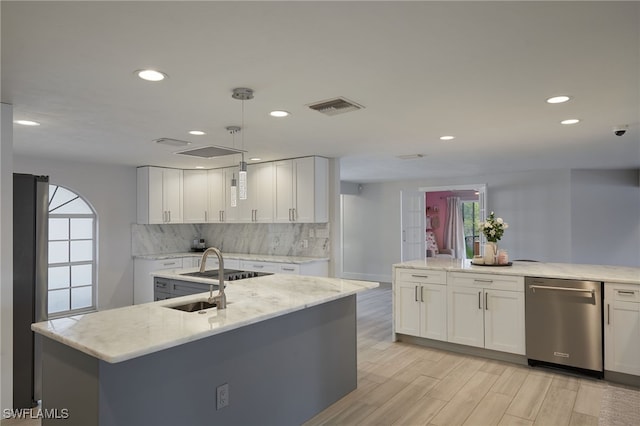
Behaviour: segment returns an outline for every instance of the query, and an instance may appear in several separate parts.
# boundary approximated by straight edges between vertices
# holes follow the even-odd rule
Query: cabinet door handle
[[[485,310],[488,310],[488,292],[485,292]]]
[[[294,268],[282,267],[282,270],[287,271],[291,271],[292,273],[295,269]]]
[[[414,278],[429,278],[429,276],[427,275],[420,275],[412,274],[411,276]]]
[[[635,292],[633,291],[617,290],[617,293],[620,295],[635,295]]]
[[[493,281],[494,280],[486,279],[474,279],[474,282],[481,283],[492,283]]]
[[[421,288],[421,302],[424,302],[424,288],[423,286],[419,287]]]
[[[158,282],[157,281],[155,286],[159,288],[165,288],[167,287],[167,283]]]
[[[207,212],[205,209],[204,214],[204,219],[206,223],[208,221],[207,216]]]
[[[265,265],[255,265],[254,263],[253,267],[256,268],[260,269],[265,267],[263,266]]]
[[[610,304],[607,304],[607,323],[609,326],[610,322]]]
[[[481,302],[481,296],[482,292],[478,292],[478,308],[481,309],[482,309]]]
[[[417,292],[418,286],[414,286],[414,301],[418,302]]]
[[[171,222],[171,211],[168,211],[169,222]]]
[[[291,209],[293,210],[293,220],[296,221],[297,221],[297,209],[295,208]]]

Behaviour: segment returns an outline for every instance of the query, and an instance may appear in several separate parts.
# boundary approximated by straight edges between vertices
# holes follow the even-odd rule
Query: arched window
[[[67,188],[51,184],[49,188],[48,300],[48,311],[49,317],[59,317],[96,309],[96,220],[97,216],[94,210],[85,199]]]

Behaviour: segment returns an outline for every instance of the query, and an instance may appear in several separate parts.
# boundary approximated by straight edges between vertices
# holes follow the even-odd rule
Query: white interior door
[[[424,259],[426,255],[425,248],[425,223],[426,219],[425,204],[425,193],[421,191],[402,190],[401,195],[401,262],[418,259]]]

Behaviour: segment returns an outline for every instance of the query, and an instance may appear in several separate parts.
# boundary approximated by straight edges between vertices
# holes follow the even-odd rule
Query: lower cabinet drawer
[[[154,300],[157,301],[162,300],[169,299],[173,297],[170,293],[159,291],[155,291],[154,294]]]
[[[396,274],[395,280],[399,281],[429,284],[446,284],[447,280],[446,271],[434,270],[412,269],[405,269],[397,268],[395,272]]]
[[[207,292],[210,290],[210,286],[206,284],[189,283],[179,282],[173,282],[171,286],[171,292],[173,297],[177,297],[182,296]],[[214,285],[212,290],[217,291],[218,289],[218,285]]]
[[[457,272],[449,272],[447,284],[450,285],[459,285],[473,287],[492,288],[498,290],[502,290],[524,292],[524,276],[515,276],[477,273]]]
[[[640,303],[640,286],[632,285],[604,283],[606,287],[611,287],[613,290],[613,298],[615,301]]]

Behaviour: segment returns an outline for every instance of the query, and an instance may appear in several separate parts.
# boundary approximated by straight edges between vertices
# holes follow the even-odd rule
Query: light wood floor
[[[544,370],[436,350],[404,343],[391,343],[391,285],[387,285],[358,294],[358,388],[307,422],[304,426],[327,425],[537,425],[551,426],[574,425],[597,425],[603,389],[607,386],[607,382],[561,374]]]

